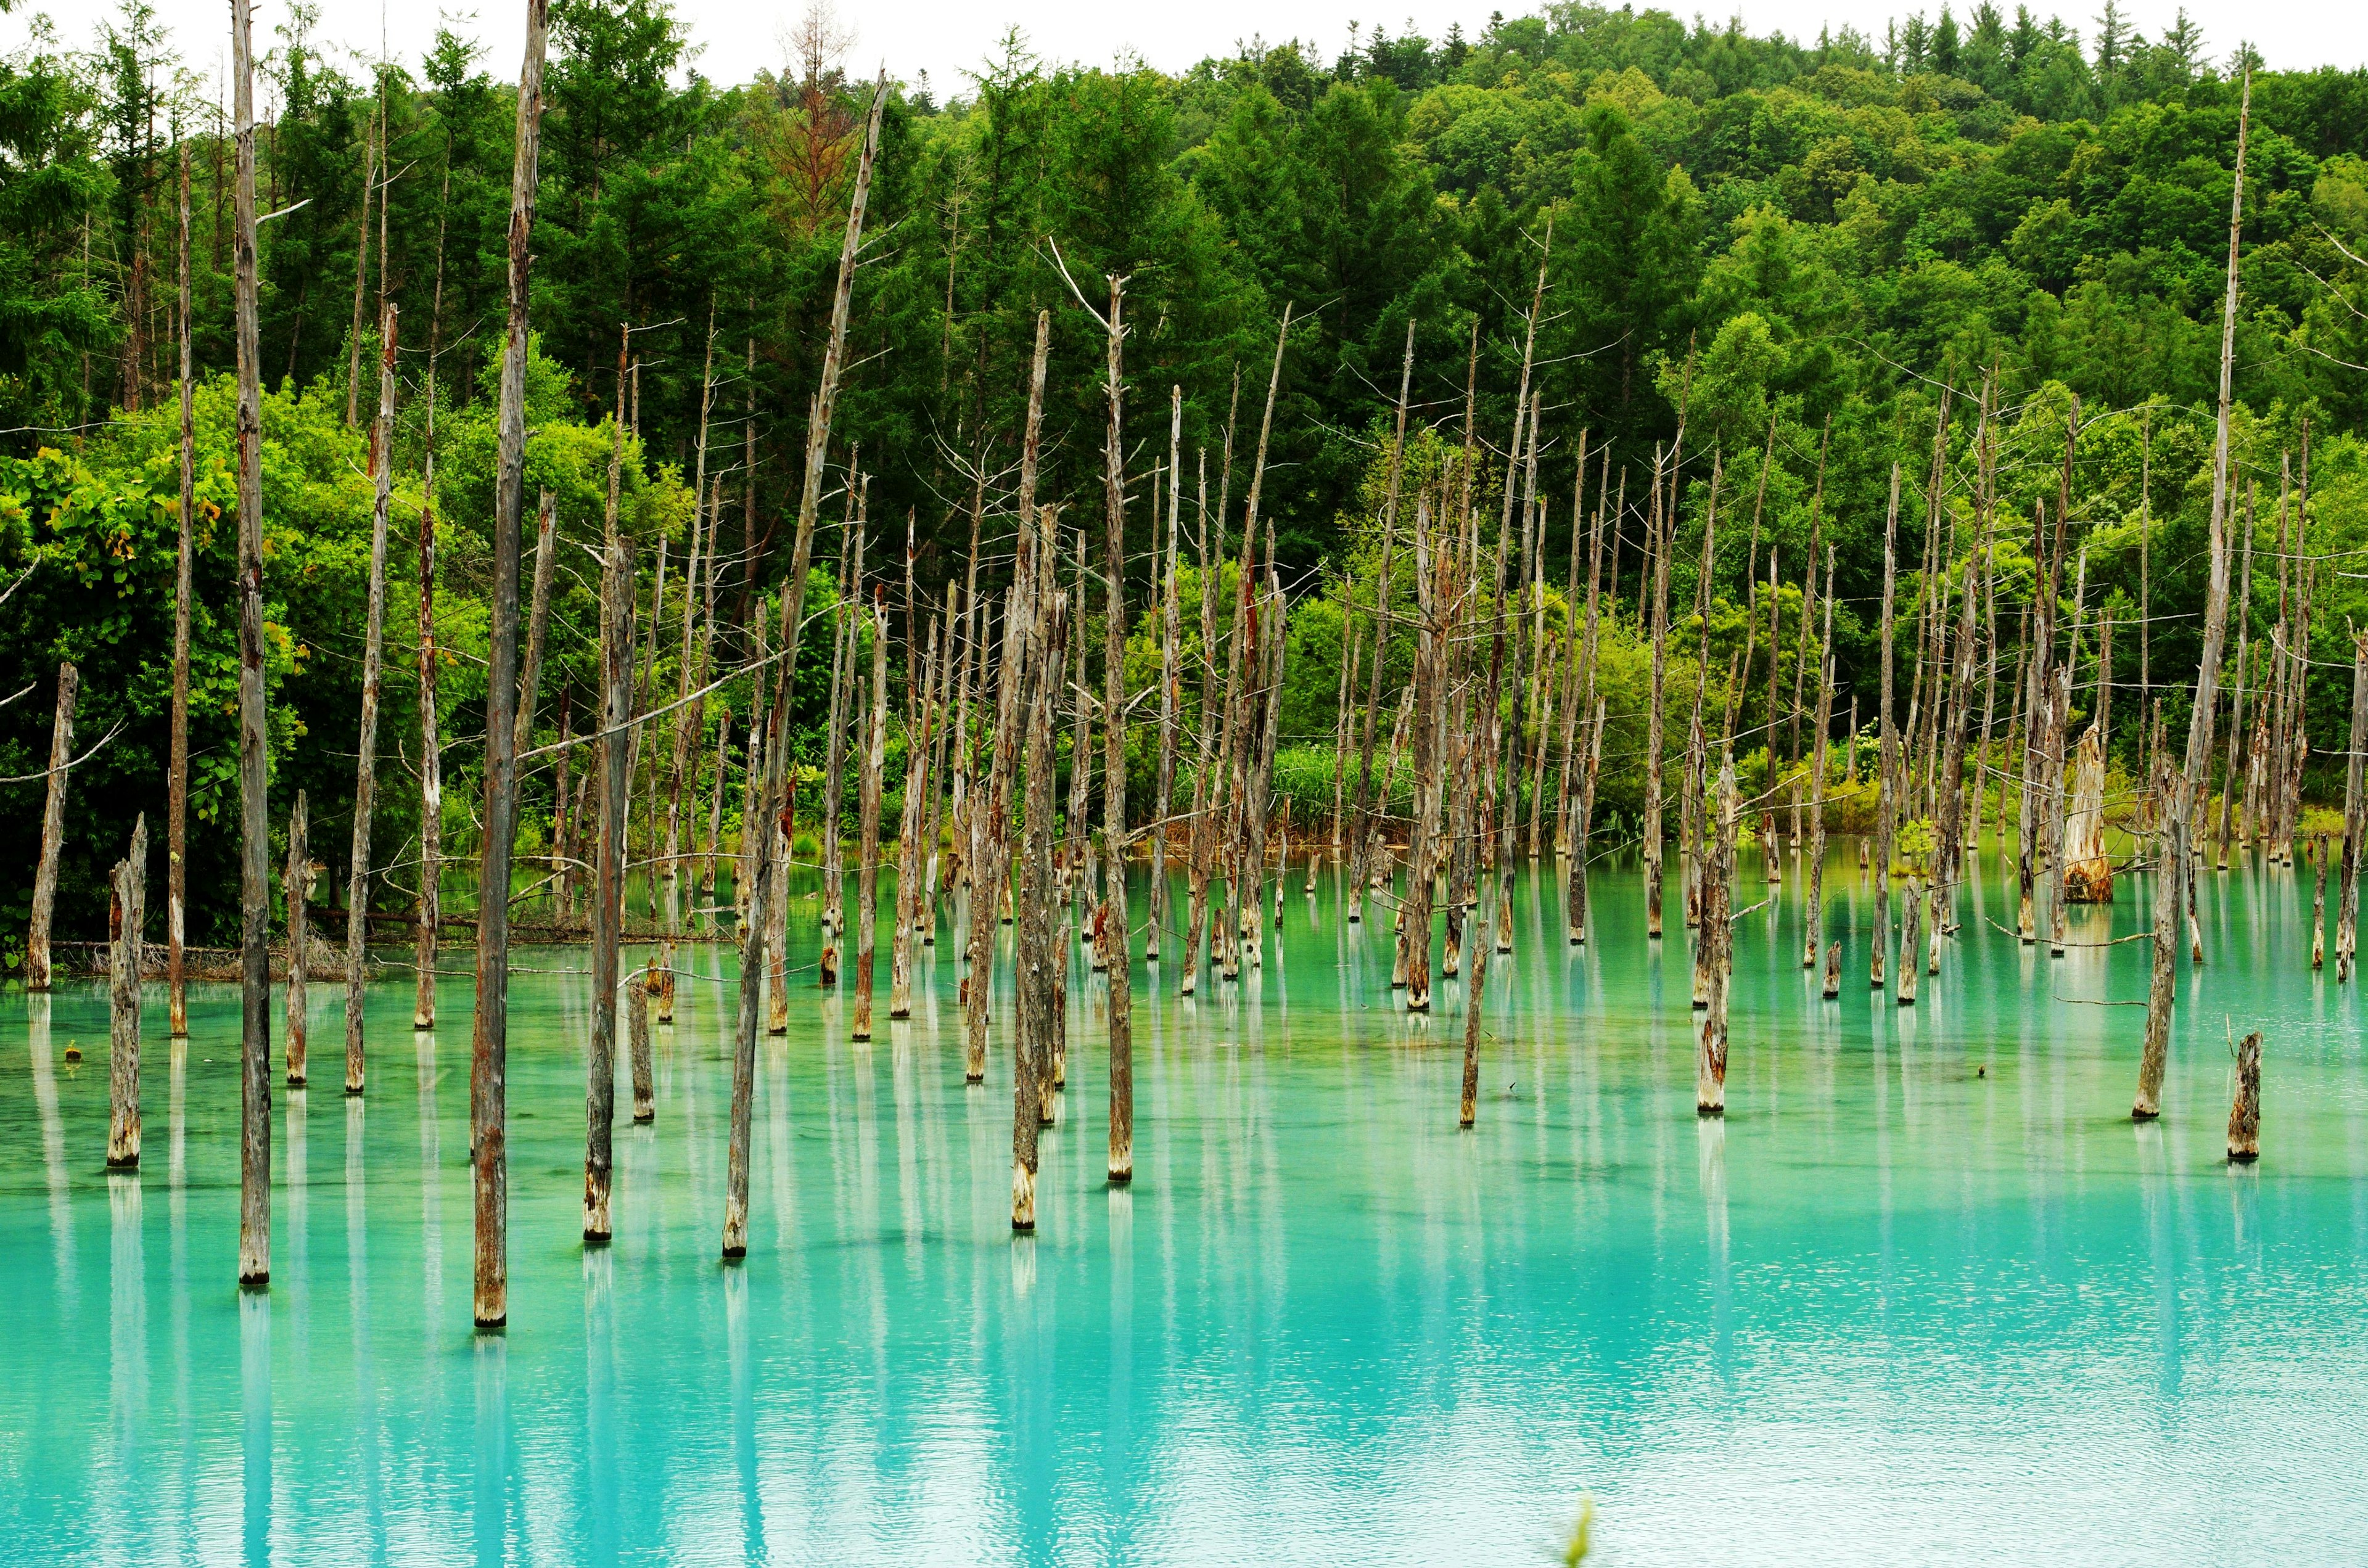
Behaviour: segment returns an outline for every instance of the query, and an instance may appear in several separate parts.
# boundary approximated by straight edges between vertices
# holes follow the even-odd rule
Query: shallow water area
[[[1009,927],[1000,942],[988,1082],[963,1085],[956,922],[917,953],[914,1018],[887,1021],[885,928],[877,1038],[850,1041],[851,986],[814,988],[819,899],[794,884],[790,1032],[759,1040],[748,1257],[719,1260],[737,960],[728,946],[685,944],[677,1023],[655,1027],[658,1119],[638,1128],[620,1090],[614,1244],[580,1244],[588,949],[519,948],[509,1010],[510,1320],[501,1335],[470,1328],[469,979],[441,984],[438,1032],[414,1034],[408,979],[370,988],[369,1094],[339,1092],[342,988],[313,987],[312,1088],[274,1087],[274,1259],[268,1294],[236,1290],[238,1084],[235,988],[191,987],[191,1039],[166,1040],[163,987],[148,988],[142,1169],[109,1175],[104,988],[0,995],[0,1562],[1511,1563],[1557,1560],[1585,1495],[1603,1563],[2328,1562],[2367,1553],[2368,1101],[2357,984],[2309,968],[2310,868],[2203,874],[2203,967],[2183,961],[2162,1120],[2132,1124],[2147,949],[2091,945],[2147,928],[2148,881],[2123,875],[2116,905],[2072,910],[2065,957],[2016,940],[2011,873],[1986,850],[1914,1008],[1866,981],[1874,903],[1851,846],[1826,871],[1827,926],[1846,946],[1839,1001],[1804,967],[1801,862],[1742,854],[1736,960],[1727,1117],[1695,1116],[1690,944],[1672,873],[1668,937],[1648,943],[1634,857],[1598,869],[1590,942],[1565,942],[1560,864],[1548,858],[1516,886],[1514,949],[1488,966],[1477,1126],[1455,1125],[1466,992],[1443,979],[1424,1018],[1391,992],[1388,911],[1350,926],[1338,871],[1290,872],[1282,932],[1260,967],[1178,1000],[1176,960],[1135,966],[1136,1181],[1106,1184],[1106,991],[1073,944],[1067,1088],[1044,1149],[1037,1233],[1010,1233]],[[2265,1033],[2261,1163],[2226,1163],[2231,1034]]]

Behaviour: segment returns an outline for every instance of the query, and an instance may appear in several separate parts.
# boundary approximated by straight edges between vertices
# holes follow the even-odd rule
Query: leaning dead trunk
[[[51,936],[63,829],[64,798],[72,754],[74,714],[78,699],[79,676],[74,665],[62,662],[59,667],[58,694],[53,726],[41,834],[27,949],[27,990],[44,993],[51,988]]]
[[[772,734],[766,749],[766,785],[757,829],[760,846],[772,836],[787,750],[786,710],[792,697],[804,591],[851,305],[851,290],[887,94],[884,74],[878,79],[851,199],[820,383],[810,416],[797,530],[785,583],[783,621]],[[764,912],[752,887],[752,905],[743,948],[728,1142],[724,1257],[743,1256],[746,1247],[757,1009],[761,1001]],[[755,881],[768,887],[771,875],[760,862]],[[752,738],[764,729],[752,719]]]
[[[110,1019],[109,1089],[110,1119],[107,1163],[109,1169],[137,1169],[141,1154],[142,1131],[140,1096],[141,1017],[147,838],[144,813],[136,819],[127,858],[115,867],[111,875],[109,979]]]

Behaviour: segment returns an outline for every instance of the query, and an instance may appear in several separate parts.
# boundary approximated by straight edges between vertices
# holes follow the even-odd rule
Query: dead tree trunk
[[[1179,565],[1181,388],[1179,384],[1171,388],[1171,437],[1165,551],[1155,556],[1161,629],[1160,706],[1157,778],[1151,828],[1149,900],[1145,958],[1152,962],[1158,960],[1170,911],[1167,860],[1169,814],[1173,806],[1176,756],[1176,728],[1180,708],[1178,569]]]
[[[834,297],[830,331],[809,424],[797,529],[785,588],[780,652],[759,817],[760,845],[772,835],[787,753],[786,710],[794,693],[798,644],[825,460],[836,405],[851,302],[853,276],[879,143],[887,90],[884,74],[877,80],[863,147],[857,171]],[[746,1255],[757,1029],[763,976],[764,894],[771,892],[772,873],[759,862],[742,958],[730,1118],[723,1256]],[[752,719],[752,737],[765,728]]]
[[[397,313],[392,304],[381,313],[380,406],[371,439],[375,492],[362,676],[362,697],[347,900],[345,1017],[346,1093],[359,1096],[365,1086],[364,981],[376,760],[376,744],[383,651],[385,578],[392,477]]]
[[[194,486],[194,452],[190,225],[190,146],[185,139],[179,159],[178,202],[179,475],[170,762],[168,777],[167,960],[170,1039],[183,1039],[188,1033],[184,947],[186,931],[186,837],[188,765],[188,666],[190,658]]]
[[[1698,1034],[1697,1068],[1697,1111],[1702,1116],[1724,1116],[1725,1107],[1725,1085],[1728,1056],[1728,1002],[1732,960],[1732,905],[1736,834],[1737,791],[1731,756],[1723,761],[1708,812],[1715,820],[1713,843],[1705,870],[1698,954],[1707,982],[1708,1002]]]
[[[282,877],[288,945],[286,997],[286,1081],[290,1087],[303,1087],[307,1082],[309,947],[308,895],[311,878],[305,793],[299,790],[289,824],[287,859]]]
[[[1048,508],[1038,544],[1040,581],[1029,585],[1038,601],[1024,611],[1027,623],[1021,710],[1027,716],[1025,844],[1020,858],[1021,889],[1018,898],[1017,963],[1019,1025],[1016,1037],[1011,1223],[1015,1231],[1032,1232],[1036,1222],[1035,1188],[1043,1108],[1050,1100],[1051,1051],[1059,982],[1053,903],[1055,892],[1052,864],[1053,745],[1052,716],[1055,693],[1064,676],[1065,597],[1049,585],[1057,581],[1058,550]]]
[[[587,1135],[583,1236],[589,1243],[606,1242],[611,1233],[609,1212],[615,1090],[615,1040],[625,871],[630,750],[625,735],[632,718],[632,544],[619,529],[613,503],[609,511],[600,595],[600,643],[603,699],[598,742],[599,792],[593,920],[592,1027],[587,1063]],[[647,1051],[647,1004],[645,987],[633,983],[636,1120],[643,1119],[642,1056]]]
[[[880,857],[880,814],[886,725],[888,615],[884,604],[884,588],[875,587],[871,618],[872,653],[871,695],[866,723],[860,778],[859,890],[855,935],[857,982],[851,1037],[859,1041],[871,1040],[874,979],[878,878]]]
[[[2191,876],[2188,840],[2204,764],[2211,751],[2220,661],[2227,618],[2230,561],[2226,530],[2234,343],[2237,299],[2244,163],[2248,128],[2250,72],[2245,81],[2231,210],[2209,534],[2210,559],[2204,631],[2184,768],[2169,816],[2173,827],[2161,893],[2169,907],[2158,907],[2154,971],[2138,1088],[2133,1108],[2134,1119],[2147,1119],[2159,1115],[2159,1095],[2167,1065],[2168,1034],[2173,982],[2172,943],[2181,883]]]
[[[908,705],[906,770],[900,817],[898,880],[892,948],[891,1019],[904,1019],[910,1016],[912,960],[916,924],[925,903],[922,839],[929,818],[928,797],[933,791],[936,690],[934,685],[939,627],[933,616],[926,651],[921,655],[916,713]],[[908,664],[916,656],[909,644],[906,654]]]
[[[27,949],[27,990],[44,993],[51,988],[51,939],[60,858],[63,844],[64,800],[73,752],[74,722],[78,700],[79,676],[75,665],[63,661],[59,666],[58,689],[47,778],[40,857],[37,868]]]
[[[1125,503],[1122,410],[1123,278],[1113,277],[1110,284],[1106,385],[1109,413],[1105,456],[1106,599],[1104,661],[1104,823],[1107,870],[1101,914],[1109,1010],[1109,1119],[1106,1176],[1110,1184],[1131,1184],[1133,1169],[1133,1110],[1131,949],[1127,878],[1129,847],[1125,740]],[[1161,739],[1164,774],[1167,733],[1164,703]]]
[[[236,422],[239,517],[239,767],[241,812],[242,1085],[242,1185],[240,1278],[243,1287],[268,1285],[270,1197],[268,740],[263,659],[261,451],[255,187],[256,177],[251,0],[233,0],[236,183],[233,256],[238,392]]]
[[[1898,744],[1894,721],[1895,593],[1896,560],[1896,535],[1900,496],[1900,469],[1895,461],[1892,471],[1884,544],[1884,579],[1880,627],[1881,684],[1880,691],[1877,828],[1874,847],[1874,928],[1870,974],[1872,987],[1880,989],[1885,984],[1885,965],[1891,939],[1891,899],[1890,878],[1897,803],[1896,768]]]
[[[127,858],[115,867],[111,877],[109,977],[110,1019],[109,1091],[110,1120],[107,1161],[108,1169],[136,1169],[140,1161],[142,1139],[140,1081],[142,1035],[142,998],[147,836],[143,813],[136,819]]]
[[[2227,1133],[2226,1156],[2231,1163],[2251,1163],[2259,1159],[2260,1106],[2260,1032],[2251,1031],[2238,1046],[2236,1058],[2236,1085]]]
[[[1663,761],[1668,626],[1668,558],[1675,527],[1664,515],[1663,454],[1656,449],[1646,546],[1650,558],[1646,566],[1650,599],[1651,675],[1645,763],[1646,778],[1643,846],[1648,938],[1658,939],[1663,936],[1664,835]]]
[[[2347,784],[2338,910],[2337,970],[2339,983],[2348,982],[2355,949],[2359,867],[2364,811],[2368,811],[2368,801],[2363,801],[2363,742],[2368,742],[2368,631],[2352,631],[2354,651],[2353,687],[2347,759]]]
[[[471,1078],[475,1247],[473,1317],[481,1329],[504,1325],[507,1316],[507,1013],[508,966],[508,910],[517,809],[517,724],[519,648],[519,560],[523,515],[526,363],[529,348],[530,243],[536,192],[547,0],[529,0],[527,42],[520,76],[507,248],[508,305],[498,413],[499,443],[494,512],[482,860],[478,887],[476,993]]]
[[[442,791],[438,707],[440,663],[434,621],[437,567],[434,421],[434,364],[432,351],[425,400],[426,430],[422,500],[417,528],[418,589],[417,687],[421,733],[420,787],[420,861],[415,940],[415,1031],[434,1028],[437,949],[440,923],[441,834]],[[611,494],[617,493],[612,465]]]
[[[1822,881],[1827,850],[1825,808],[1834,676],[1831,651],[1834,551],[1828,545],[1826,563],[1827,584],[1818,654],[1819,683],[1815,733],[1812,740],[1810,838],[1807,887],[1803,915],[1807,932],[1804,955],[1804,970],[1815,970],[1823,938]],[[1835,995],[1839,979],[1839,942],[1828,954],[1828,987],[1826,995]],[[1814,561],[1810,578],[1816,575]]]

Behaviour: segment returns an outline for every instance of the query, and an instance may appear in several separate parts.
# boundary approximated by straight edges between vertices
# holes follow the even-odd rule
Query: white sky
[[[1350,21],[1381,22],[1394,34],[1405,30],[1406,3],[1420,31],[1437,40],[1453,21],[1476,35],[1494,8],[1522,15],[1527,6],[1487,0],[1206,0],[1190,6],[1113,5],[1105,0],[878,0],[858,5],[837,0],[840,22],[856,35],[848,63],[865,76],[881,64],[909,82],[925,69],[940,97],[966,89],[961,74],[984,60],[1007,27],[1019,26],[1041,53],[1100,64],[1130,52],[1172,71],[1255,35],[1311,40],[1327,58],[1345,45]],[[2191,0],[2212,58],[2224,60],[2240,40],[2250,40],[2273,68],[2368,63],[2368,6],[2309,0]],[[781,31],[802,8],[800,0],[676,0],[700,52],[698,67],[712,79],[734,84],[782,61]],[[393,54],[416,62],[438,25],[437,5],[321,0],[320,41],[374,56],[382,28]],[[1921,0],[1751,0],[1741,6],[1703,8],[1711,16],[1739,7],[1748,28],[1813,40],[1821,25],[1850,23],[1878,38],[1885,18],[1918,7]],[[188,66],[210,75],[228,51],[227,0],[152,0],[157,17]],[[0,51],[18,51],[45,14],[63,44],[81,46],[120,8],[116,0],[17,0],[16,12],[0,17]],[[445,8],[457,28],[485,42],[489,69],[514,82],[522,42],[524,6],[463,2]],[[2131,22],[2150,38],[2170,24],[2175,7],[2165,0],[2130,0]],[[2103,0],[2055,0],[2032,5],[2039,15],[2059,11],[2086,36]],[[288,14],[286,0],[256,0],[257,50]],[[1679,4],[1668,7],[1690,16],[1697,7]]]

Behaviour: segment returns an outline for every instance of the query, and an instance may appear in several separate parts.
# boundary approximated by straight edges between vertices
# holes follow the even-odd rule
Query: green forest
[[[1104,330],[1085,305],[1123,277],[1128,678],[1156,685],[1155,510],[1184,484],[1179,588],[1236,552],[1270,366],[1287,316],[1259,515],[1291,603],[1277,789],[1329,811],[1336,718],[1349,644],[1362,638],[1369,667],[1381,519],[1403,366],[1408,363],[1408,501],[1452,450],[1487,453],[1467,498],[1493,536],[1527,357],[1538,396],[1536,493],[1553,635],[1568,636],[1577,519],[1610,500],[1602,810],[1631,835],[1644,793],[1639,561],[1656,458],[1684,427],[1671,602],[1682,624],[1695,602],[1704,520],[1716,509],[1703,668],[1736,693],[1759,775],[1792,763],[1795,620],[1813,535],[1834,550],[1837,724],[1874,723],[1876,627],[1895,468],[1907,658],[1923,585],[1981,549],[1999,575],[1990,662],[2003,688],[2034,583],[2033,507],[2044,506],[2082,564],[2061,581],[2062,621],[2114,632],[2111,725],[2117,778],[2134,772],[2156,699],[2175,734],[2197,661],[2241,75],[2251,71],[2232,446],[2256,662],[2223,680],[2259,694],[2261,648],[2311,570],[2305,685],[2313,795],[2340,788],[2352,619],[2368,620],[2348,562],[2368,543],[2368,70],[2283,69],[2184,20],[2141,37],[2108,2],[2102,17],[2044,18],[2022,7],[1903,16],[1878,40],[1834,29],[1812,41],[1570,4],[1434,39],[1386,30],[1331,57],[1299,43],[1238,45],[1180,74],[1059,63],[1061,40],[1009,37],[957,85],[891,82],[808,593],[825,602],[860,505],[900,673],[929,607],[976,562],[983,593],[1008,579],[1029,365],[1039,312],[1052,312],[1040,494],[1068,528],[1101,526]],[[200,38],[165,37],[138,0],[78,46],[50,34],[0,66],[0,930],[17,942],[30,903],[57,668],[81,670],[59,901],[61,936],[104,929],[106,874],[137,815],[164,810],[179,516],[179,383],[186,254],[197,476],[191,684],[190,940],[222,942],[237,916],[233,391],[230,142]],[[792,59],[752,80],[701,74],[697,41],[663,0],[552,0],[528,373],[529,542],[537,494],[550,495],[562,546],[534,735],[586,724],[598,676],[596,556],[620,433],[623,517],[657,632],[643,689],[670,700],[694,608],[660,549],[681,552],[705,516],[723,563],[716,612],[727,649],[789,570],[804,448],[871,83],[851,78],[826,14],[796,28]],[[432,517],[447,854],[466,856],[483,726],[496,401],[517,89],[448,32],[420,59],[344,65],[302,6],[270,41],[258,138],[264,576],[275,823],[302,790],[325,890],[343,884],[341,823],[352,807],[381,303],[400,321],[374,902],[406,909],[418,831],[420,528]],[[803,758],[824,761],[831,640],[803,643],[795,694]],[[550,754],[529,766],[521,853],[547,842]],[[1393,700],[1414,647],[1402,616],[1383,687]],[[1925,551],[1929,514],[1950,519],[1946,560]],[[1180,473],[1169,471],[1171,389],[1180,389]],[[2095,640],[2073,652],[2093,712]]]

